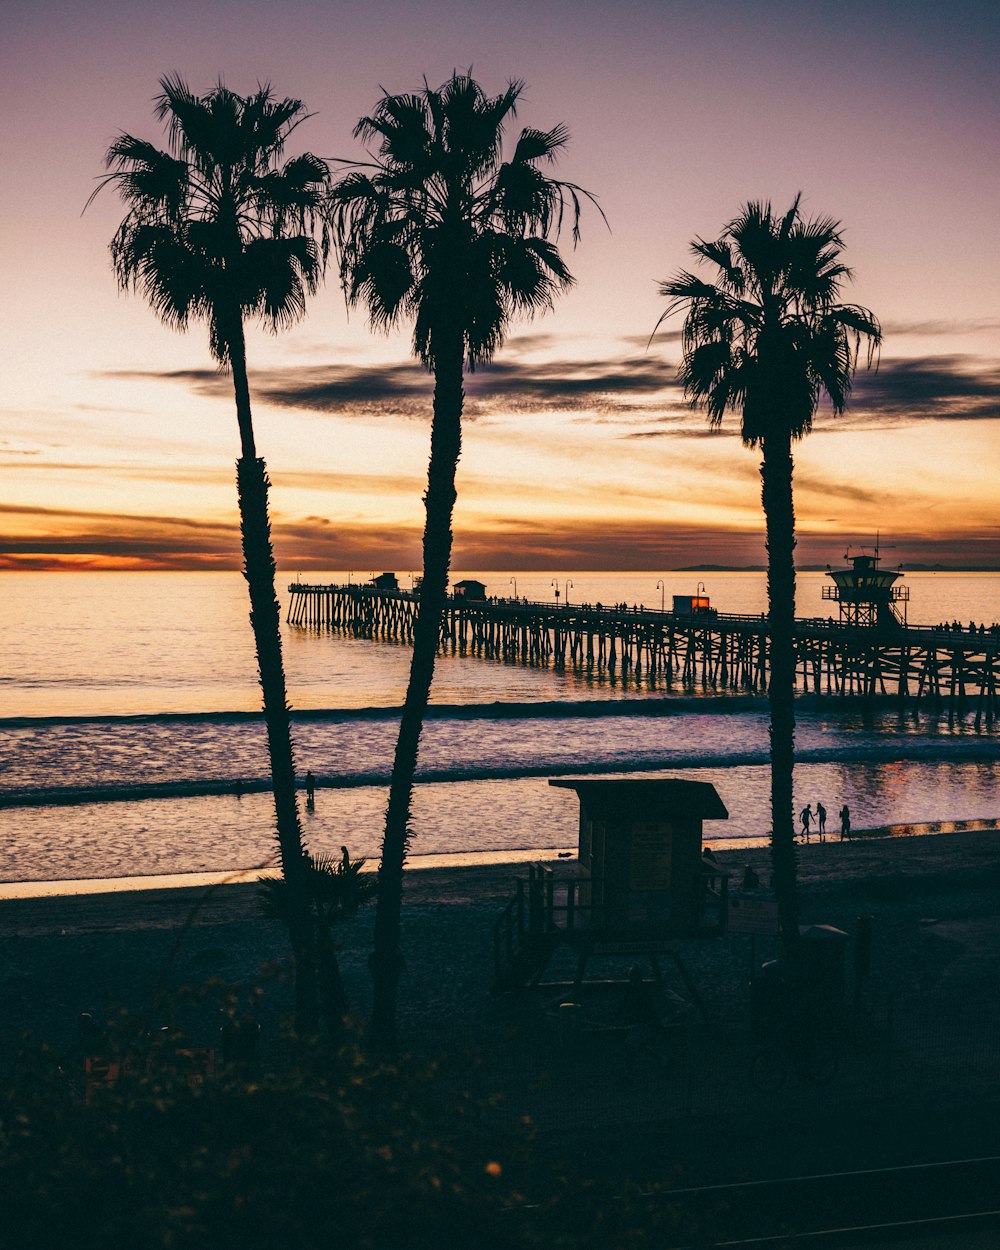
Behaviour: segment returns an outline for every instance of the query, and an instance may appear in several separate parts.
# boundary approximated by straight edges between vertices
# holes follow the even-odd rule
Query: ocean
[[[0,882],[51,881],[228,871],[266,863],[275,854],[270,796],[253,789],[267,783],[267,762],[244,580],[236,573],[4,573],[1,586],[0,822]],[[575,846],[578,811],[573,793],[549,788],[548,778],[573,774],[691,776],[714,783],[731,815],[705,832],[718,846],[761,837],[768,831],[767,716],[764,700],[561,669],[444,653],[439,659],[414,808],[414,857],[462,852],[505,852]],[[856,827],[996,818],[999,728],[881,705],[874,712],[813,696],[799,700],[795,804],[822,801],[832,815],[846,801]],[[303,811],[304,833],[314,854],[377,855],[399,706],[406,688],[409,646],[284,626],[284,648],[299,772],[311,769],[321,783],[314,810]],[[489,593],[552,601],[623,602],[654,607],[702,586],[720,612],[759,613],[766,605],[763,573],[555,574],[462,572],[485,582]],[[1000,574],[909,574],[911,623],[1000,621]],[[832,605],[821,600],[822,573],[799,574],[797,615],[827,616]],[[369,572],[309,573],[308,582],[367,580]],[[283,603],[294,572],[278,581]]]

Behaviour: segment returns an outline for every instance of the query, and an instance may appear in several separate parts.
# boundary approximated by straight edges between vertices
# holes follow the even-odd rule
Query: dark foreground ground
[[[679,1021],[664,1066],[651,1054],[630,1061],[617,1015],[621,987],[589,989],[569,1022],[557,988],[492,995],[492,926],[518,872],[511,866],[411,871],[407,887],[401,1025],[402,1044],[416,1053],[445,1059],[442,1078],[471,1088],[484,1134],[498,1143],[529,1138],[536,1155],[570,1160],[585,1175],[702,1186],[1000,1156],[1000,834],[983,832],[809,845],[801,853],[804,922],[834,925],[847,932],[846,1009],[830,1040],[840,1059],[832,1081],[816,1085],[790,1068],[780,1088],[764,1092],[752,1080],[761,1045],[748,1028],[751,974],[777,952],[774,938],[734,935],[676,948],[702,997],[707,1021],[695,1007],[672,961],[665,959],[658,1002]],[[188,890],[0,901],[0,1061],[8,1062],[24,1031],[70,1053],[82,1010],[103,1018],[117,1003],[149,1012],[151,1026],[165,1022],[163,1007],[151,1005],[158,991],[218,978],[239,986],[264,985],[256,1005],[267,1057],[289,1007],[284,933],[259,915],[255,887],[225,886],[207,894]],[[362,916],[341,932],[342,968],[360,1021],[368,1016],[370,916]],[[178,1018],[198,1044],[215,1045],[219,1018],[209,1006],[180,1006]],[[871,975],[856,983],[853,962],[859,916],[873,917]],[[739,879],[747,862],[769,877],[767,851],[720,853]],[[1000,1176],[991,1164],[973,1182],[984,1204],[1000,1207]],[[592,969],[612,981],[624,978],[631,956]],[[917,1172],[903,1205],[941,1182]],[[974,1228],[949,1245],[984,1246]],[[548,976],[570,977],[572,965],[555,961]]]

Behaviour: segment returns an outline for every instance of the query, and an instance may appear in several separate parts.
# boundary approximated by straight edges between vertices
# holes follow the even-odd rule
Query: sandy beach
[[[849,993],[839,1078],[830,1086],[810,1089],[793,1080],[778,1094],[764,1096],[749,1082],[749,983],[753,968],[777,953],[777,939],[734,934],[676,946],[704,1003],[704,1019],[668,960],[660,993],[685,1023],[685,1056],[668,1080],[651,1067],[623,1085],[620,1037],[566,1038],[553,1008],[559,992],[534,989],[502,996],[492,994],[492,925],[522,869],[512,864],[410,871],[407,879],[405,917],[406,966],[400,999],[402,1043],[420,1054],[476,1055],[473,1082],[491,1109],[484,1116],[492,1132],[513,1132],[529,1116],[540,1141],[598,1169],[612,1165],[636,1174],[673,1163],[704,1179],[787,1169],[791,1149],[796,1168],[860,1167],[993,1149],[997,1134],[996,1077],[1000,1067],[1000,837],[994,831],[818,843],[800,847],[803,922],[844,929]],[[289,1007],[286,937],[280,927],[259,917],[254,886],[235,885],[207,891],[183,889],[13,900],[0,902],[0,1055],[8,1061],[24,1029],[61,1051],[73,1048],[79,1012],[109,1013],[115,1003],[150,1012],[155,1025],[166,1009],[150,1007],[156,991],[218,979],[240,986],[264,985],[257,1009],[267,1044]],[[368,1011],[370,918],[363,915],[341,932],[341,960],[353,1004],[363,1021]],[[872,972],[854,1002],[854,936],[860,915],[873,916]],[[199,1044],[213,1045],[219,1020],[211,1006],[178,1007],[178,1020]],[[739,879],[747,862],[769,877],[767,850],[719,851],[719,861]],[[620,959],[606,973],[619,979],[627,970]],[[570,874],[576,866],[562,859],[553,871]]]

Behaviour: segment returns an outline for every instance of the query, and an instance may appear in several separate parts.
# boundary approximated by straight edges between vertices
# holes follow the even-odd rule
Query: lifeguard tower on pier
[[[845,554],[845,560],[850,560],[851,567],[834,570],[828,567],[826,575],[833,580],[834,585],[823,585],[822,599],[840,602],[839,624],[853,627],[891,629],[905,628],[909,588],[896,584],[902,574],[899,570],[879,569],[880,554],[877,540],[873,552],[850,556],[850,548]]]

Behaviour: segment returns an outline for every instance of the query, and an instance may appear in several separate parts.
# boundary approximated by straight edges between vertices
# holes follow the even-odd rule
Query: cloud
[[[996,331],[1000,329],[1000,322],[994,319],[981,318],[964,320],[952,319],[931,319],[916,321],[891,321],[882,323],[883,336],[888,337],[893,335],[924,336],[934,337],[971,334]]]
[[[643,439],[711,436],[700,409],[691,409],[683,397],[673,362],[645,352],[627,352],[592,361],[561,359],[540,362],[510,355],[465,376],[465,416],[472,421],[502,415],[569,413],[589,421],[628,422],[648,427],[630,430],[621,437]],[[1000,418],[1000,366],[970,354],[882,360],[878,369],[858,371],[848,411],[837,424],[820,422],[817,432],[866,429],[931,419],[976,420]],[[263,370],[252,375],[252,387],[259,400],[280,406],[333,415],[428,420],[431,410],[433,383],[429,374],[415,361],[356,366],[332,365]],[[225,375],[205,368],[162,373],[118,372],[112,376],[180,382],[202,395],[228,395],[232,383]],[[520,339],[525,354],[551,344],[548,335]],[[737,433],[735,420],[726,428]],[[830,408],[821,404],[820,415]]]
[[[968,420],[1000,418],[1000,368],[994,362],[964,355],[951,355],[911,359],[882,361],[878,370],[862,371],[857,375],[852,396],[852,407],[884,418],[908,421],[950,418]]]
[[[592,362],[560,360],[542,363],[503,359],[465,376],[465,415],[473,419],[501,412],[635,412],[642,406],[634,401],[677,390],[675,366],[654,357],[632,355]],[[395,416],[429,418],[434,380],[418,363],[412,361],[354,367],[336,365],[264,370],[251,374],[253,394],[266,402],[298,409],[351,416]],[[213,370],[191,369],[157,373],[134,371],[113,373],[113,377],[187,383],[198,395],[227,396],[232,385],[227,377]]]
[[[765,561],[761,518],[735,525],[600,516],[579,510],[572,515],[549,519],[527,518],[512,511],[477,517],[474,524],[460,524],[455,536],[454,568],[507,570],[584,569],[658,570],[698,565],[761,566]],[[7,505],[0,508],[0,536],[0,569],[239,569],[241,562],[237,519],[219,521],[159,515],[128,515]],[[415,569],[420,568],[422,521],[374,524],[365,514],[333,520],[321,515],[292,516],[274,515],[273,531],[280,581],[292,571],[378,568]],[[956,526],[939,530],[928,520],[928,531],[895,529],[892,561],[1000,566],[1000,531],[997,527],[972,535]],[[821,534],[799,526],[799,563],[826,563],[856,536],[825,528]]]
[[[48,562],[43,567],[57,567],[67,560],[103,567],[213,567],[228,568],[239,567],[240,540],[237,523],[175,516],[106,513],[94,510],[61,509],[19,505],[0,505],[0,567],[40,567],[38,561]]]

